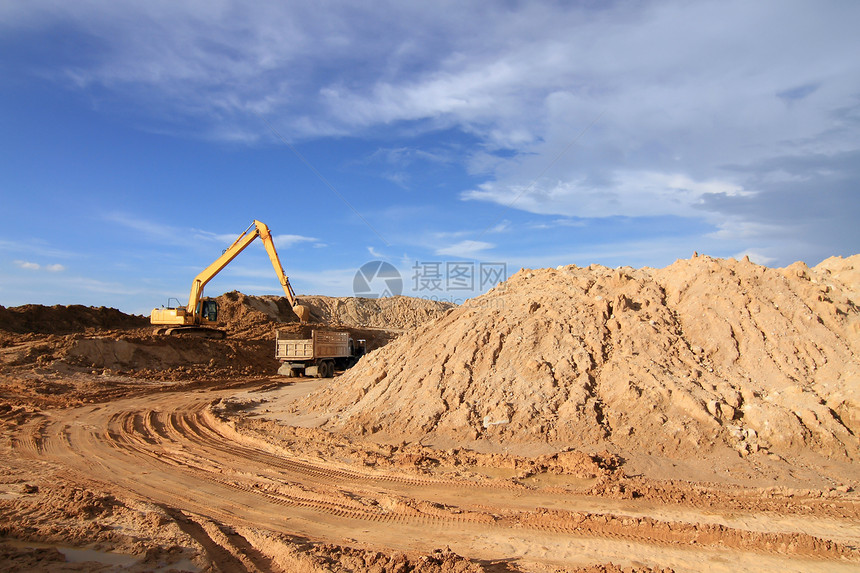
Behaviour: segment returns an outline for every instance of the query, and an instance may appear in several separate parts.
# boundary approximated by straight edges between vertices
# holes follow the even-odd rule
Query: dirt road
[[[10,457],[59,468],[68,479],[123,498],[135,498],[157,505],[203,548],[212,570],[231,571],[279,570],[287,566],[275,536],[283,534],[331,544],[387,552],[431,552],[444,546],[491,571],[555,571],[602,563],[690,571],[860,571],[860,505],[855,495],[826,496],[815,492],[772,492],[710,488],[706,497],[676,489],[665,500],[647,495],[624,500],[612,495],[586,495],[594,480],[550,475],[544,480],[477,479],[394,468],[380,468],[316,455],[313,442],[291,447],[238,430],[235,423],[214,413],[211,404],[237,394],[237,389],[201,389],[192,391],[162,392],[70,409],[49,410],[26,421],[11,434]],[[321,382],[295,382],[280,393],[280,406],[307,393]]]

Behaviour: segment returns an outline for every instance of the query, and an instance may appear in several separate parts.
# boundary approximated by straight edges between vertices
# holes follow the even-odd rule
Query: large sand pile
[[[683,459],[731,449],[744,456],[757,452],[780,456],[808,450],[832,459],[855,460],[860,456],[860,314],[855,303],[860,287],[860,254],[847,259],[831,258],[812,269],[800,262],[779,270],[748,262],[698,256],[661,269],[610,269],[599,266],[520,271],[500,286],[370,354],[332,386],[311,395],[293,410],[320,415],[325,428],[355,436],[373,434],[375,439],[484,447],[491,443],[525,452],[567,448],[647,453]]]

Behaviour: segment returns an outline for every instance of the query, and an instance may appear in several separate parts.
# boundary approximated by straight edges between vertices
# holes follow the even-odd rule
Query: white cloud
[[[220,244],[227,246],[232,244],[236,240],[239,235],[238,233],[234,234],[219,234],[203,230],[195,229],[193,231],[195,238]],[[182,232],[176,228],[175,234],[177,235]]]
[[[380,259],[387,260],[388,258],[387,256],[383,254],[378,251],[372,246],[368,246],[367,249],[370,255],[376,259]]]
[[[441,255],[468,258],[472,258],[480,254],[484,251],[494,248],[494,244],[488,242],[471,240],[465,240],[443,248],[438,248],[434,254]]]
[[[318,243],[313,246],[320,246],[319,239],[302,235],[288,234],[281,234],[279,235],[273,235],[273,241],[277,248],[288,248],[298,244],[307,242]]]
[[[765,255],[752,249],[748,249],[734,255],[734,258],[741,259],[748,256],[751,262],[761,265],[769,265],[775,262],[776,258]]]
[[[218,233],[196,228],[182,228],[144,219],[137,216],[116,212],[105,215],[105,219],[145,235],[149,239],[156,242],[180,246],[199,246],[202,242],[217,243],[226,247],[234,242],[240,236],[241,232],[231,233]],[[317,238],[295,234],[273,234],[272,239],[277,248],[288,248],[298,244],[308,242],[323,245]],[[243,230],[250,231],[252,227],[250,226]]]
[[[487,201],[534,213],[582,217],[673,215],[702,215],[694,210],[705,194],[719,194],[735,196],[747,193],[736,184],[726,181],[712,180],[696,181],[685,175],[677,173],[637,172],[622,171],[617,173],[612,181],[606,181],[596,184],[583,177],[572,181],[557,181],[550,183],[540,183],[529,187],[513,186],[505,187],[497,182],[485,182],[475,189],[461,193],[461,199]]]
[[[511,221],[506,219],[499,222],[486,230],[486,232],[491,233],[503,233],[509,231],[511,228]]]
[[[585,219],[570,219],[560,218],[562,219],[557,219],[547,222],[534,222],[528,225],[530,228],[537,229],[550,229],[558,227],[579,227],[579,228],[587,226],[587,223]]]
[[[785,233],[785,229],[781,225],[769,224],[751,221],[737,217],[733,217],[722,221],[718,224],[718,230],[705,235],[706,238],[721,240],[735,240],[742,239],[746,241],[757,239],[760,240],[765,237],[772,236],[780,232]]]
[[[438,242],[440,240],[454,239],[464,237],[474,233],[474,231],[470,230],[457,230],[455,231],[437,231],[432,234],[433,240]]]
[[[15,264],[21,268],[27,270],[39,270],[42,266],[37,263],[27,261],[15,260]]]
[[[13,262],[21,269],[32,271],[39,271],[41,270],[49,272],[61,272],[66,270],[65,266],[61,264],[53,264],[43,265],[29,261],[17,260]]]

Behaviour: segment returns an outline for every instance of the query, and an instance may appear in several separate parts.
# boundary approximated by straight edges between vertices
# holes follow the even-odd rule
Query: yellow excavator
[[[151,314],[151,323],[156,326],[154,333],[158,335],[172,335],[183,334],[213,338],[225,338],[226,332],[213,327],[218,324],[218,309],[216,300],[202,297],[204,286],[252,242],[259,236],[262,240],[287,298],[300,321],[305,324],[309,316],[309,308],[300,304],[281,265],[269,228],[262,222],[256,220],[225,250],[221,256],[196,276],[192,284],[187,306],[154,308]]]

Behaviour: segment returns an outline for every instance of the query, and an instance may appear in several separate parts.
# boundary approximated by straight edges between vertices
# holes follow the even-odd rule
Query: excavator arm
[[[200,326],[206,313],[202,298],[204,287],[212,279],[250,244],[259,236],[262,240],[286,296],[301,322],[306,322],[309,314],[309,308],[300,305],[281,264],[268,226],[256,219],[218,258],[196,276],[192,283],[187,306],[183,309],[154,309],[150,320],[154,324],[188,326]]]
[[[194,313],[201,299],[204,287],[214,277],[259,236],[262,240],[287,298],[293,307],[298,306],[298,301],[280,262],[269,228],[265,223],[256,220],[225,250],[222,255],[197,275],[192,283],[187,309],[188,313]]]

